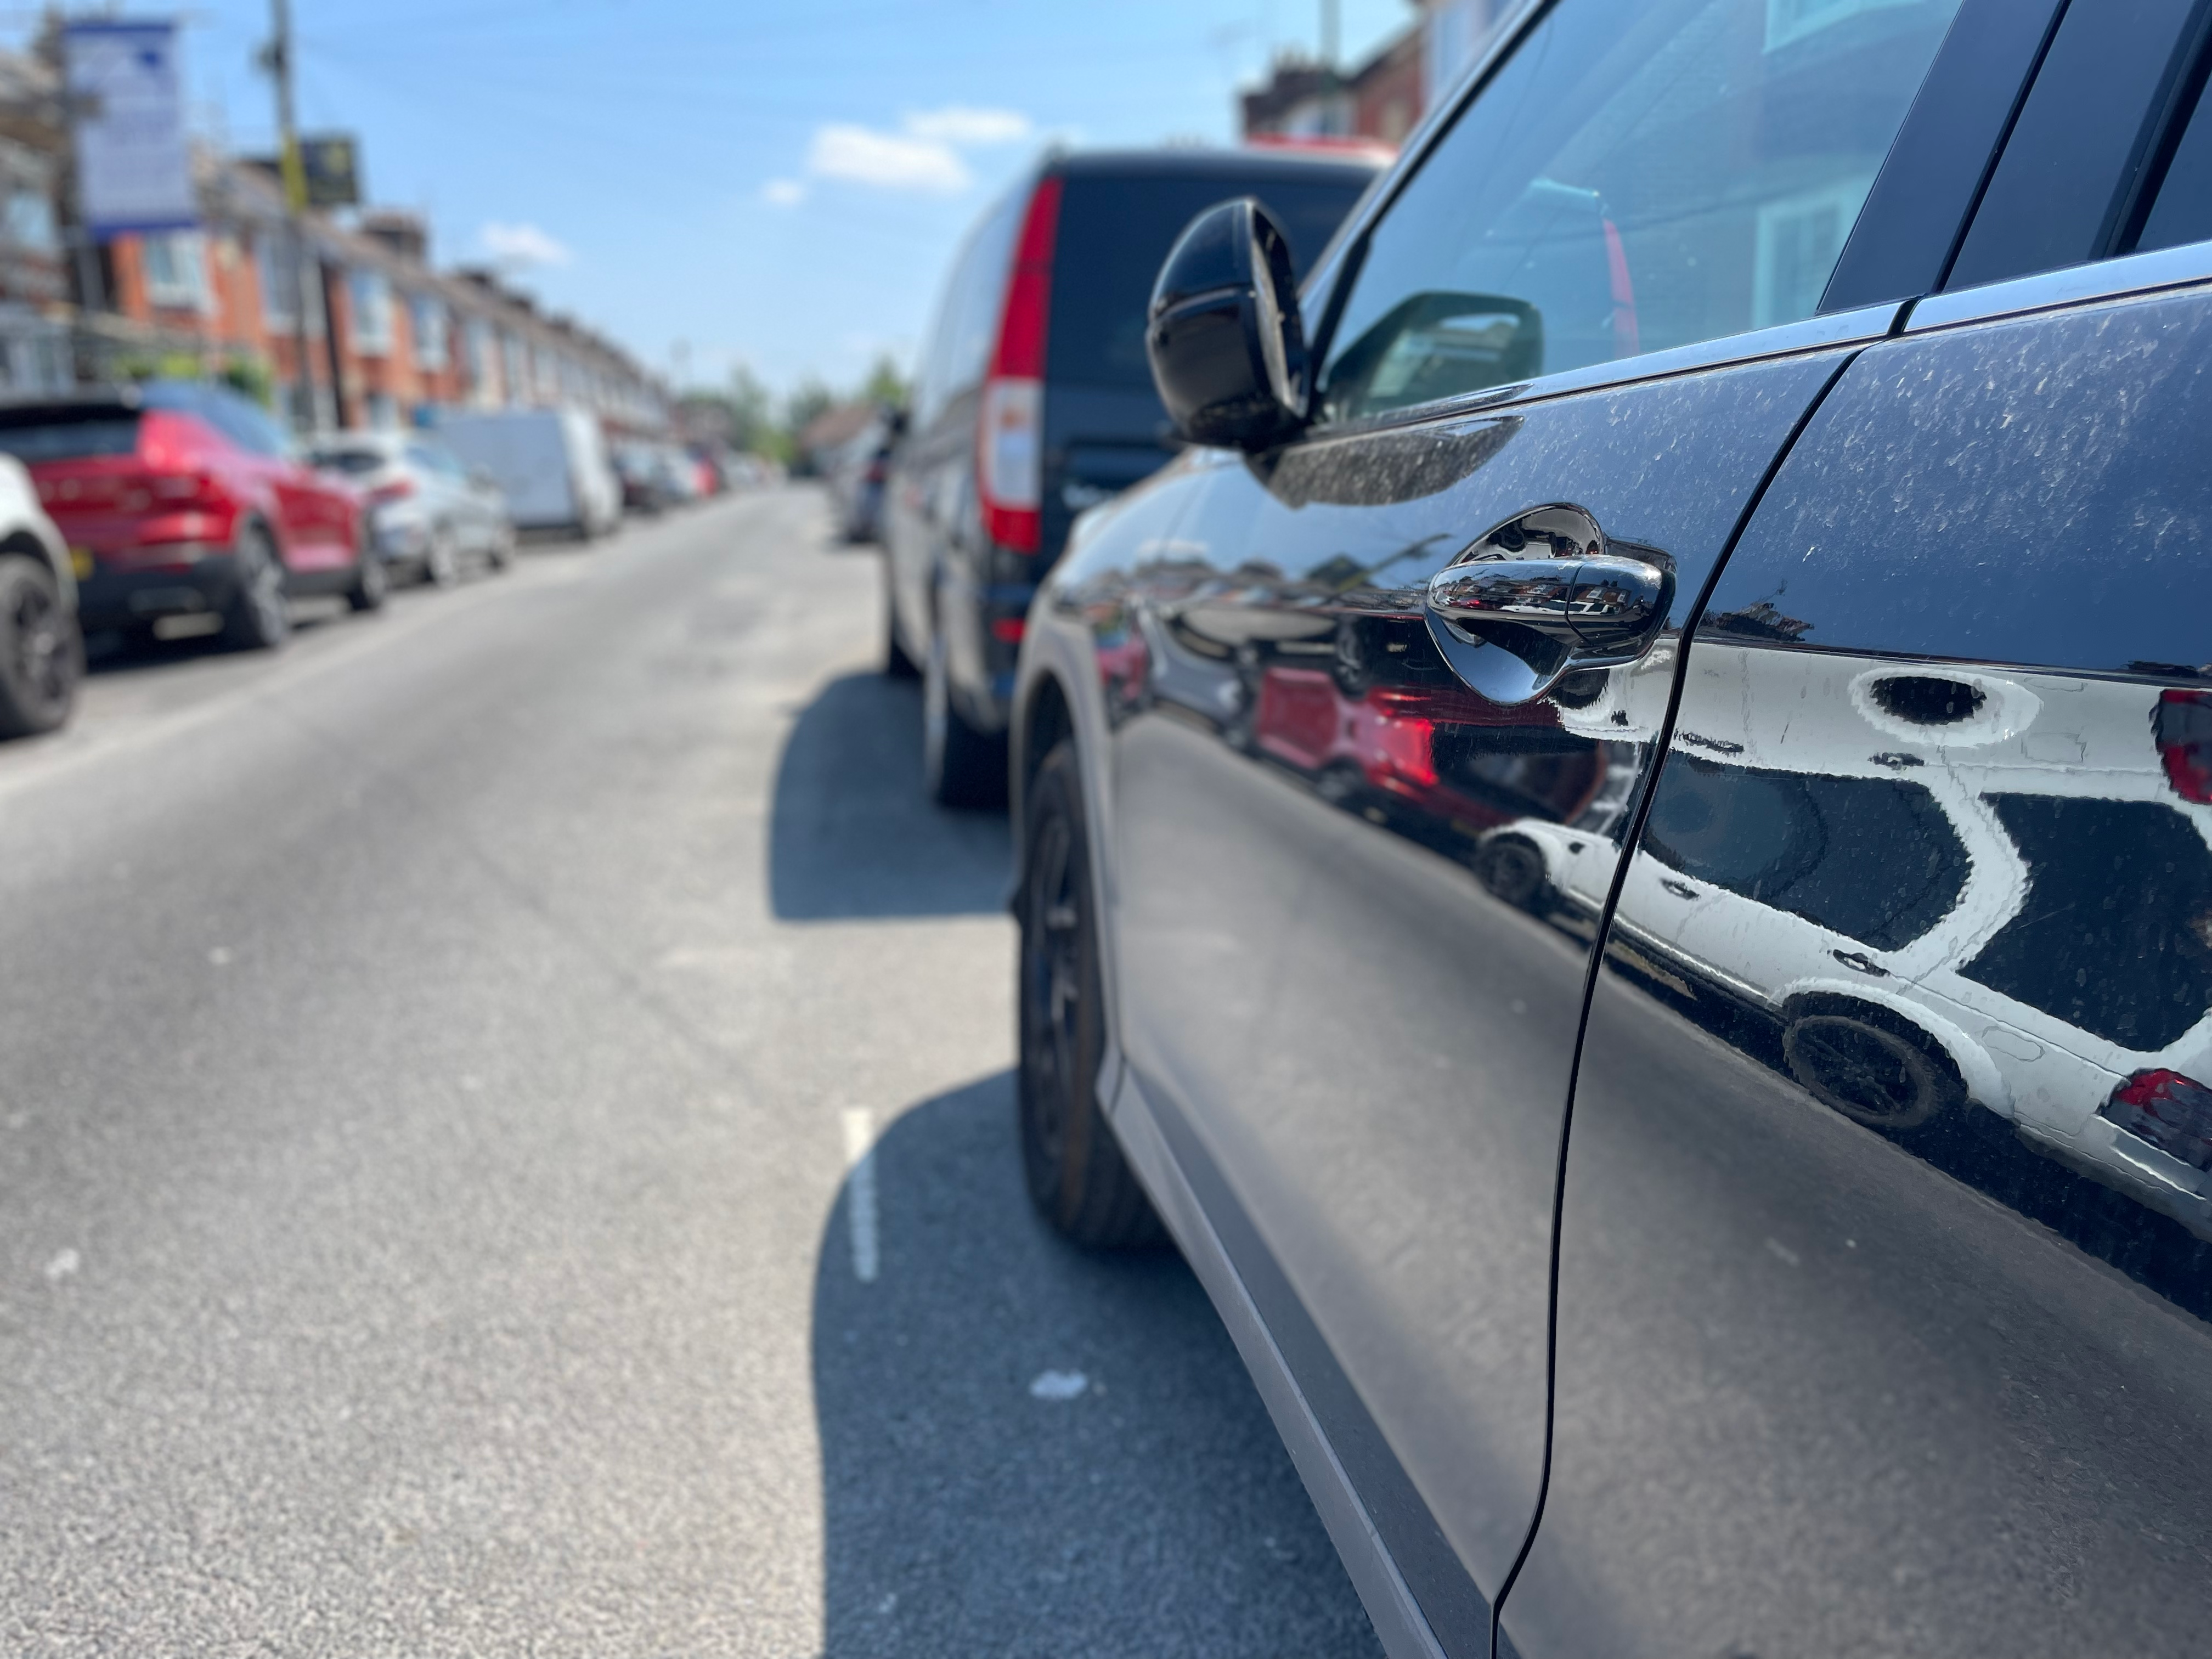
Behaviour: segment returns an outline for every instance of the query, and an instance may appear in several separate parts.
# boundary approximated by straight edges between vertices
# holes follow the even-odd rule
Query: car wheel
[[[932,799],[946,807],[1000,808],[1006,804],[1006,748],[1002,737],[976,731],[952,704],[945,661],[945,649],[941,635],[933,645],[923,677],[925,789]]]
[[[1492,895],[1520,908],[1534,908],[1547,889],[1544,860],[1539,849],[1520,837],[1504,837],[1487,842],[1476,854],[1473,864],[1477,877]]]
[[[450,587],[459,582],[460,576],[459,562],[450,528],[441,526],[433,530],[425,556],[424,574],[427,581],[440,587]]]
[[[83,668],[82,641],[74,618],[64,606],[56,577],[41,562],[19,555],[0,556],[0,737],[27,736],[56,729],[69,717]]]
[[[1882,1131],[1922,1127],[1937,1119],[1965,1096],[1955,1066],[1932,1039],[1886,1011],[1866,1008],[1846,1012],[1832,1009],[1802,1015],[1790,1023],[1783,1037],[1784,1055],[1793,1075],[1816,1099],[1856,1122]]]
[[[346,595],[349,605],[356,612],[373,612],[382,608],[389,592],[390,576],[384,560],[374,550],[364,529],[356,543],[360,550],[355,579]]]
[[[223,636],[227,642],[238,648],[266,649],[280,646],[290,633],[290,616],[285,593],[284,569],[266,530],[251,525],[240,532],[234,556],[238,566],[238,586],[226,616]]]
[[[511,567],[514,560],[516,546],[515,532],[511,526],[502,525],[495,530],[488,550],[489,567],[494,572],[504,572]]]
[[[1096,1079],[1103,1053],[1104,1024],[1097,922],[1074,748],[1063,740],[1043,762],[1026,802],[1024,877],[1018,896],[1018,1127],[1028,1190],[1038,1210],[1054,1228],[1075,1243],[1092,1249],[1126,1248],[1158,1243],[1164,1235],[1156,1213],[1129,1167],[1096,1096]]]
[[[889,594],[887,573],[884,629],[884,672],[890,678],[909,680],[920,678],[921,669],[904,647],[900,639],[896,624],[895,605]]]

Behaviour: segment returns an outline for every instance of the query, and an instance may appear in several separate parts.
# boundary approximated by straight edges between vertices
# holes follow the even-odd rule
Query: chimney
[[[424,221],[416,215],[394,210],[377,210],[366,214],[360,222],[360,230],[402,258],[418,264],[428,264],[428,228]]]

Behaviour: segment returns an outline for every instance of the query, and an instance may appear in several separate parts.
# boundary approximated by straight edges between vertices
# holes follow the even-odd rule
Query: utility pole
[[[272,0],[272,34],[261,58],[274,80],[280,145],[280,167],[294,267],[295,420],[303,428],[311,430],[316,421],[316,404],[309,354],[307,307],[310,299],[308,243],[305,223],[307,191],[295,119],[292,36],[289,0]]]
[[[1340,0],[1320,0],[1320,33],[1319,53],[1322,67],[1333,73],[1339,68]]]

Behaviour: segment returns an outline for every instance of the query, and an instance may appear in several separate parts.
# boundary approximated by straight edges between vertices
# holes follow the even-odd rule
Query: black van
[[[1285,230],[1301,276],[1376,173],[1357,153],[1189,150],[1056,155],[998,201],[967,239],[939,305],[919,372],[911,428],[893,465],[884,512],[888,573],[887,672],[925,679],[925,770],[930,793],[946,805],[992,805],[1004,798],[1006,713],[1024,621],[1037,582],[1060,550],[1075,514],[1149,475],[1173,455],[1176,443],[1152,383],[1145,347],[1146,308],[1163,256],[1195,214],[1224,199],[1255,195]]]

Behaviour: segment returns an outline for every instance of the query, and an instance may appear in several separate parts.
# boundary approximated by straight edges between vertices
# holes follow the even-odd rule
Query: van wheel
[[[921,669],[905,649],[900,639],[896,624],[895,605],[887,593],[884,608],[884,672],[887,678],[902,680],[912,680],[921,678]]]
[[[425,556],[424,576],[428,582],[440,587],[451,587],[460,580],[459,561],[453,534],[449,528],[439,527],[433,532]]]
[[[1023,878],[1018,903],[1018,1129],[1027,1185],[1032,1201],[1053,1226],[1077,1244],[1096,1249],[1130,1248],[1159,1242],[1164,1231],[1131,1169],[1096,1096],[1095,1079],[1103,1058],[1104,1033],[1101,971],[1085,830],[1073,744],[1063,739],[1045,759],[1028,794]]]
[[[227,612],[222,638],[234,647],[246,649],[270,649],[281,645],[291,632],[283,568],[266,530],[250,525],[240,532],[234,556],[238,569],[238,586]]]
[[[923,678],[925,788],[931,799],[944,806],[987,809],[1006,805],[1007,751],[1003,736],[979,732],[964,719],[951,700],[941,635],[933,645]]]
[[[1816,1099],[1856,1122],[1880,1130],[1894,1131],[1920,1127],[1935,1121],[1964,1099],[1965,1089],[1954,1062],[1935,1041],[1905,1020],[1881,1009],[1844,1005],[1801,1015],[1790,1023],[1783,1037],[1784,1055],[1793,1075]]]
[[[21,737],[53,730],[68,718],[83,670],[83,644],[74,617],[64,608],[56,577],[41,562],[19,555],[0,556],[0,738]]]

